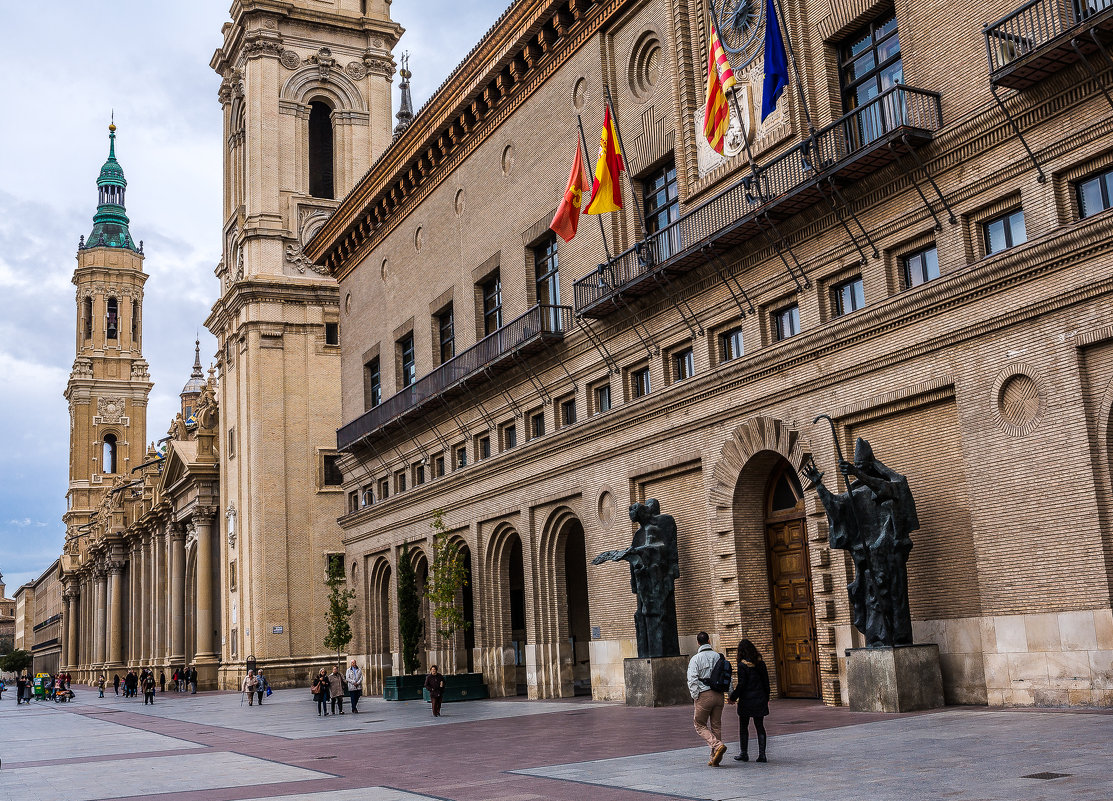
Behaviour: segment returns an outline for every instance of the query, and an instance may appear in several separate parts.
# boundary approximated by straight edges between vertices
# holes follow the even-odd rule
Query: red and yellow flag
[[[577,150],[564,197],[551,223],[550,228],[567,242],[575,236],[581,211],[582,197],[583,190],[586,184],[586,177],[580,145],[577,141]]]
[[[618,210],[622,208],[619,174],[625,169],[622,155],[609,105],[606,105],[598,159],[595,168],[591,199],[588,205],[584,210],[584,214],[599,214]]]
[[[725,93],[735,85],[736,81],[726,55],[722,47],[716,30],[712,27],[709,49],[704,127],[704,134],[713,149],[719,153],[723,153],[724,139],[730,123],[729,105]]]

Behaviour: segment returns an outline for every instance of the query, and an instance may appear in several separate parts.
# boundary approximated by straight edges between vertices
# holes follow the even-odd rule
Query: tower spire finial
[[[410,62],[410,55],[407,50],[401,57],[401,67],[399,73],[402,79],[400,86],[401,97],[399,110],[396,115],[398,122],[394,130],[394,139],[398,138],[412,123],[414,116],[409,80],[412,76],[409,66]]]

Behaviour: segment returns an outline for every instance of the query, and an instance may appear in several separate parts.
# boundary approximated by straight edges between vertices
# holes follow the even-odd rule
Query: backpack
[[[732,667],[730,662],[720,653],[717,660],[710,673],[708,684],[711,690],[719,692],[726,692],[730,690],[732,677]]]

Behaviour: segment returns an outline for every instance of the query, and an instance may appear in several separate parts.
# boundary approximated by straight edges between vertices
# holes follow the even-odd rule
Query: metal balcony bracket
[[[704,334],[704,330],[697,316],[685,299],[675,292],[671,281],[663,270],[654,275],[654,280],[662,289],[669,300],[680,315],[688,328],[694,340]]]
[[[795,284],[798,292],[804,290],[810,285],[807,276],[795,255],[789,243],[783,238],[767,212],[763,212],[755,218],[764,238],[775,251]],[[803,284],[783,253],[787,250],[804,280]],[[775,240],[760,222],[763,217],[776,236]]]
[[[823,182],[819,182],[819,186],[820,192],[827,205],[842,226],[857,250],[860,256],[860,260],[863,265],[867,263],[868,259],[857,238],[847,223],[843,215],[833,202],[831,198],[823,188]]]
[[[1076,38],[1072,38],[1070,43],[1079,60],[1096,84],[1112,108],[1113,106],[1113,98],[1106,88],[1102,79],[1090,63],[1089,59],[1085,55],[1078,46]],[[1108,63],[1110,59],[1109,55],[1101,45],[1096,36],[1092,36],[1093,40],[1101,50],[1105,57]],[[1093,28],[1089,33],[1093,34]]]
[[[1021,143],[1037,171],[1038,175],[1037,180],[1041,183],[1047,182],[1046,176],[1034,153],[1024,137],[1017,123],[1003,101],[999,96],[997,87],[992,82],[990,85],[991,93],[998,106],[1004,114],[1015,134]]]
[[[919,158],[915,150],[911,145],[906,135],[902,135],[901,140],[906,150],[916,163],[918,167],[924,174],[947,211],[949,221],[952,225],[956,223],[957,219],[952,208],[933,177]],[[908,175],[914,187],[936,222],[935,230],[941,230],[941,223],[915,178],[914,174],[910,171]],[[890,142],[889,147],[896,153],[895,143]]]
[[[1107,64],[1111,67],[1113,67],[1113,59],[1107,49],[1102,43],[1097,35],[1097,28],[1091,28],[1089,32],[1090,37],[1104,57]]]
[[[647,327],[641,321],[636,312],[622,296],[616,296],[619,303],[629,311],[635,332],[651,358],[660,353],[661,349],[656,343]],[[641,334],[643,329],[646,335]]]
[[[919,184],[915,179],[914,173],[910,170],[907,174],[914,188],[920,197],[926,209],[933,218],[935,223],[934,230],[938,232],[942,230],[941,221],[925,195]],[[895,143],[891,142],[887,145],[898,159],[900,159]]]
[[[435,398],[437,398],[453,420],[456,425],[459,432],[466,439],[469,433],[467,428],[456,414],[452,407],[445,399],[443,393],[437,393]]]
[[[525,374],[543,402],[548,403],[551,401],[551,397],[540,380],[536,373],[529,364],[527,359],[520,357],[516,351],[512,357]]]
[[[515,417],[522,417],[522,412],[506,388],[503,382],[498,381],[496,377],[490,369],[489,365],[483,366],[483,373],[502,395],[506,400],[508,405],[513,411]],[[484,418],[488,419],[489,416],[485,413],[485,409],[480,402],[476,398],[476,402],[484,413]],[[493,431],[495,426],[491,425]],[[512,350],[512,358],[514,352]]]
[[[603,359],[610,372],[617,375],[620,371],[616,362],[613,358],[602,339],[593,329],[588,318],[580,314],[577,318],[580,326],[585,332],[593,346]]]
[[[553,359],[560,367],[568,378],[572,385],[573,391],[578,389],[577,383],[569,371],[563,360],[559,356],[552,347],[548,340],[544,339],[542,341],[543,347],[547,355]]]
[[[847,201],[838,188],[832,177],[828,177],[826,180],[831,187],[835,195],[847,210],[853,220],[869,244],[874,258],[880,258],[880,252],[875,243],[856,215],[851,204]]]
[[[722,263],[722,259],[712,245],[707,245],[702,249],[705,254],[705,259],[715,270],[721,282],[726,286],[739,310],[741,319],[745,317],[747,313],[756,314],[756,309],[744,289],[738,281]],[[748,313],[738,295],[742,296],[749,308]],[[737,288],[738,292],[736,292],[732,282]]]
[[[405,422],[403,417],[399,417],[398,420],[402,427],[406,437],[415,444],[422,456],[425,463],[429,463],[429,457],[423,445],[418,438],[414,437]]]
[[[428,424],[443,452],[449,452],[449,447],[448,443],[440,432],[438,427],[430,420]]]

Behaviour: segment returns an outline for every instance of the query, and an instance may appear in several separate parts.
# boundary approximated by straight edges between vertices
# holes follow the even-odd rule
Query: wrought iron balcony
[[[376,435],[387,425],[410,415],[438,397],[445,398],[473,378],[490,374],[513,364],[513,358],[545,347],[552,342],[560,342],[571,325],[572,309],[565,306],[537,305],[472,346],[436,368],[412,384],[337,430],[337,446],[339,450],[349,449],[358,442]]]
[[[617,310],[620,299],[648,293],[666,276],[685,272],[704,262],[703,249],[710,244],[729,247],[764,233],[771,223],[785,219],[824,199],[829,180],[851,181],[859,179],[899,157],[902,149],[890,146],[898,142],[909,148],[926,143],[942,126],[940,94],[898,84],[820,130],[808,139],[726,188],[575,283],[575,312],[590,317],[603,317]]]
[[[1101,39],[1113,31],[1113,0],[1030,0],[1009,14],[984,27],[991,80],[994,84],[1022,90],[1103,47]]]

